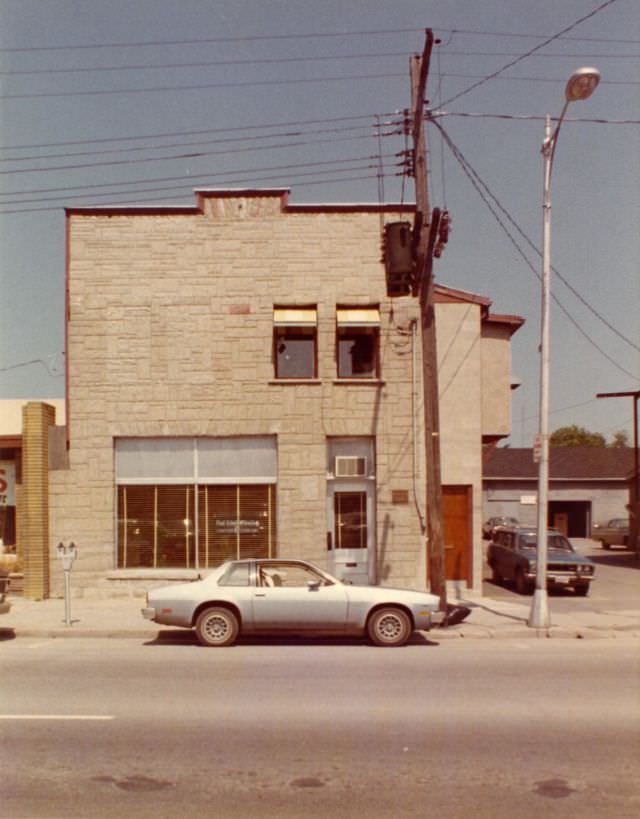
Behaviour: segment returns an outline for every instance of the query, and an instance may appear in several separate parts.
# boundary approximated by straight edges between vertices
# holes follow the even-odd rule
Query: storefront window
[[[276,552],[275,479],[276,475],[276,456],[275,439],[270,437],[241,437],[237,438],[175,439],[124,439],[116,442],[117,509],[117,567],[122,568],[212,568],[229,559],[272,557]]]

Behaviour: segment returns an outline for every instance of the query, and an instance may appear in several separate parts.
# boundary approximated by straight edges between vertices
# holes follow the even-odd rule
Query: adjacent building
[[[581,447],[552,447],[550,451],[549,471],[548,521],[550,526],[560,529],[569,537],[590,537],[593,523],[606,521],[613,518],[628,518],[633,495],[634,453],[632,448]],[[486,451],[484,466],[484,506],[486,518],[503,515],[514,517],[526,525],[535,525],[537,518],[537,491],[538,467],[531,449],[499,448]]]

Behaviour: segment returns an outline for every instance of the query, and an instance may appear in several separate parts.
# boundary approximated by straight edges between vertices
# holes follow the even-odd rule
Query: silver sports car
[[[444,614],[439,611],[439,597],[430,593],[381,587],[347,585],[307,561],[280,559],[249,559],[226,562],[201,580],[162,587],[148,592],[143,617],[156,623],[195,629],[199,643],[208,646],[227,646],[233,644],[239,634],[274,633],[302,634],[311,633],[368,635],[373,643],[380,646],[399,646],[405,644],[415,629],[427,630],[444,619]]]

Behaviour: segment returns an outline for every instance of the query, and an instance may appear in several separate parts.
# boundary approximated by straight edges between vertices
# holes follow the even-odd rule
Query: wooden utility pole
[[[447,611],[443,526],[443,511],[441,477],[438,372],[434,303],[433,252],[441,215],[437,208],[430,214],[428,191],[427,159],[424,120],[425,92],[434,37],[432,29],[427,29],[423,55],[412,55],[411,60],[413,165],[415,183],[416,209],[413,233],[413,242],[415,258],[415,292],[419,299],[421,317],[423,374],[426,475],[427,551],[430,590],[439,596],[442,610]]]

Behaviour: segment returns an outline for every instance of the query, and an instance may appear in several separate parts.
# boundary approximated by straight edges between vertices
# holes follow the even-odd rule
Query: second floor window
[[[378,307],[366,308],[339,308],[337,312],[337,364],[338,378],[353,378],[374,379],[379,377],[379,311]]]
[[[274,353],[275,375],[276,379],[314,379],[317,374],[317,311],[315,307],[274,307]]]

